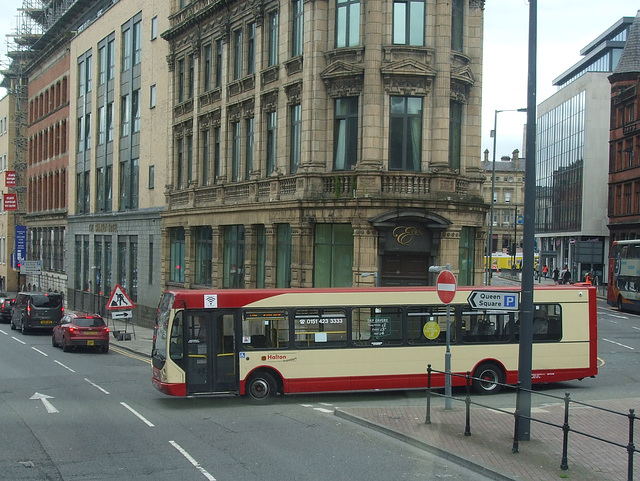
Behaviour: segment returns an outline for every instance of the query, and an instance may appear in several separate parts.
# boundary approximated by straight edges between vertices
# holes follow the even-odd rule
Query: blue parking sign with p
[[[504,299],[504,303],[505,307],[510,308],[517,308],[517,295],[513,294],[515,295],[505,295]]]

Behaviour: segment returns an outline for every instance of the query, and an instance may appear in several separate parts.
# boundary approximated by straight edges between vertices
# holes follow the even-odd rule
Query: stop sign
[[[455,295],[457,287],[456,282],[455,276],[451,272],[447,270],[443,270],[439,273],[436,284],[437,293],[441,301],[445,304],[451,303]]]

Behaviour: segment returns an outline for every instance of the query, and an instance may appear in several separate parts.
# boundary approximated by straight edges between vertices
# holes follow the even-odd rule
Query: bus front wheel
[[[277,393],[277,385],[276,381],[272,375],[264,370],[251,375],[247,383],[247,392],[253,400],[262,401],[275,397]]]
[[[621,313],[623,310],[622,296],[620,294],[617,299],[617,308]]]
[[[504,373],[500,367],[494,363],[483,363],[478,367],[474,373],[473,387],[476,392],[480,394],[496,394],[500,392],[505,379]]]

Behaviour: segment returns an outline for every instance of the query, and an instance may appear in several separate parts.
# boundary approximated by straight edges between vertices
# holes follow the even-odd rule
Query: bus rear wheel
[[[505,375],[500,367],[494,363],[487,362],[480,365],[474,373],[474,377],[478,379],[473,379],[473,387],[476,392],[480,394],[496,394],[500,392],[505,379]]]
[[[258,401],[264,401],[276,396],[277,392],[277,385],[276,381],[272,375],[264,370],[251,375],[247,383],[247,392],[252,399]]]

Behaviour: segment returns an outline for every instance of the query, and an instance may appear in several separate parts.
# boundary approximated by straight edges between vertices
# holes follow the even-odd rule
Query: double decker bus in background
[[[191,396],[232,393],[263,400],[278,394],[375,390],[427,389],[427,364],[435,370],[444,371],[447,307],[439,300],[435,287],[407,288],[255,289],[170,290],[162,295],[157,314],[152,354],[152,382],[157,389],[168,395]],[[539,286],[534,292],[532,367],[533,383],[547,383],[594,377],[597,373],[597,340],[596,291],[592,286]],[[466,301],[474,287],[459,287],[450,306],[451,372],[474,375],[474,389],[481,393],[495,393],[501,389],[495,382],[516,383],[519,347],[519,312],[472,309]],[[444,374],[433,374],[432,387],[444,387]],[[453,376],[452,385],[465,385],[465,379]],[[507,291],[499,286],[481,290]]]
[[[614,241],[612,244],[609,262],[609,281],[607,291],[607,303],[621,310],[640,312],[640,239],[626,240]]]

